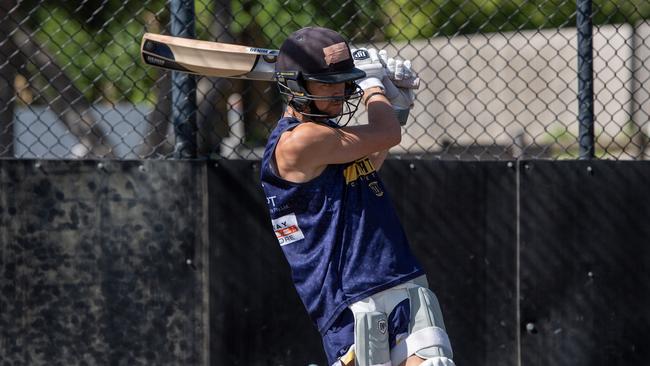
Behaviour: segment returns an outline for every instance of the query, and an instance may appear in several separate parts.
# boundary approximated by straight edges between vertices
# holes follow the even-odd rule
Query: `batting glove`
[[[400,125],[405,125],[408,119],[410,113],[410,109],[414,106],[415,95],[414,91],[419,85],[419,79],[416,74],[412,71],[410,61],[397,60],[393,58],[388,58],[385,51],[383,50],[379,52],[380,58],[386,66],[387,71],[386,75],[382,81],[385,89],[385,94],[392,105]],[[409,87],[400,87],[395,84],[403,85]]]
[[[403,109],[409,109],[413,107],[415,98],[414,90],[417,89],[416,84],[419,86],[419,79],[416,74],[412,71],[411,65],[411,61],[407,60],[405,61],[387,57],[386,51],[382,49],[378,54],[382,63],[386,65],[387,73],[382,81],[385,87],[387,97],[393,106]]]
[[[369,49],[361,48],[353,51],[352,54],[354,62],[356,68],[362,70],[366,73],[366,77],[356,81],[360,88],[364,90],[374,87],[378,87],[385,89],[382,81],[386,76],[386,69],[380,58],[376,49],[372,48]]]
[[[404,60],[404,61],[392,58],[388,58],[385,49],[378,52],[380,59],[387,69],[387,76],[393,83],[397,88],[419,89],[420,79],[412,69],[411,60]]]

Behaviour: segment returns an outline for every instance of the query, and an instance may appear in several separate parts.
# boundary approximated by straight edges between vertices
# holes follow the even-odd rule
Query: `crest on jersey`
[[[374,181],[368,184],[368,185],[375,195],[379,197],[383,196],[384,193],[378,181]]]

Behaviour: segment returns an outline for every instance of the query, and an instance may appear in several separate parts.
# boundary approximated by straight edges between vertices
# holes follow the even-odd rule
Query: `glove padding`
[[[386,75],[382,81],[384,85],[387,98],[388,98],[393,106],[402,109],[409,109],[413,107],[415,98],[414,90],[419,87],[419,79],[416,74],[412,71],[410,59],[405,61],[387,57],[387,52],[382,50],[377,54],[387,70]],[[399,83],[402,85],[417,86],[417,87],[401,87],[395,84]]]
[[[405,125],[407,121],[410,111],[414,104],[415,95],[414,91],[419,87],[420,79],[412,70],[410,60],[403,61],[392,58],[388,58],[385,50],[378,51],[373,48],[368,49],[364,48],[360,48],[352,51],[354,62],[356,67],[366,72],[366,77],[356,82],[364,90],[373,87],[379,87],[383,89],[387,98],[392,105],[400,125]]]
[[[392,58],[388,58],[385,49],[378,52],[380,59],[384,64],[387,69],[387,75],[394,85],[399,88],[418,89],[420,84],[420,79],[412,69],[412,65],[410,60],[400,60]]]
[[[380,60],[385,67],[389,77],[396,87],[401,88],[405,88],[418,89],[420,84],[420,79],[412,70],[410,61],[405,61],[402,66],[395,68],[395,64],[387,65],[386,61],[388,60],[386,51],[381,49],[378,53]],[[368,52],[373,49],[373,52],[377,52],[375,49],[358,48],[360,49],[350,49],[355,61],[355,66],[358,66],[362,64],[363,53],[359,54],[355,54],[357,50]],[[403,68],[407,67],[407,71]],[[404,67],[404,64],[409,65]],[[389,66],[393,68],[388,69]]]
[[[362,70],[366,73],[366,77],[356,81],[359,86],[363,91],[373,87],[378,87],[385,89],[382,81],[386,76],[387,71],[378,54],[377,50],[373,48],[369,49],[361,48],[353,51],[352,54],[354,62],[356,68]]]
[[[419,365],[421,366],[455,366],[455,364],[452,359],[445,357],[440,356],[438,357],[434,357],[426,360]]]

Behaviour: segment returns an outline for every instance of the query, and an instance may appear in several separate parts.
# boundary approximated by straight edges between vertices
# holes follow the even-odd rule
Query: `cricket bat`
[[[164,69],[207,76],[273,81],[278,50],[267,49],[215,42],[197,40],[149,33],[144,33],[141,45],[141,54],[143,62],[148,65]]]
[[[207,76],[270,81],[275,81],[275,63],[279,54],[278,50],[191,39],[150,33],[144,33],[141,44],[141,56],[144,63],[154,67]],[[419,89],[419,78],[408,80],[393,80],[395,85],[402,88]]]

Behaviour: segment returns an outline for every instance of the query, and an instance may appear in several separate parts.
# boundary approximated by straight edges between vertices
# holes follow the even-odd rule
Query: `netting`
[[[391,55],[410,60],[423,81],[400,144],[390,151],[396,157],[478,160],[525,158],[542,159],[572,159],[578,157],[577,41],[575,0],[501,0],[273,1],[201,1],[195,2],[197,39],[277,49],[288,34],[306,25],[320,25],[340,31],[354,46],[386,49]],[[22,158],[108,158],[131,159],[172,157],[175,138],[172,125],[171,73],[144,66],[138,53],[143,32],[171,34],[168,2],[105,1],[101,2],[23,1],[0,1],[0,24],[4,38],[0,46],[0,156]],[[645,159],[650,131],[650,4],[645,0],[616,1],[593,0],[594,131],[596,157],[608,159]],[[259,159],[266,137],[282,112],[283,103],[273,82],[197,77],[196,107],[197,157]],[[361,108],[355,122],[365,123],[366,114]]]

